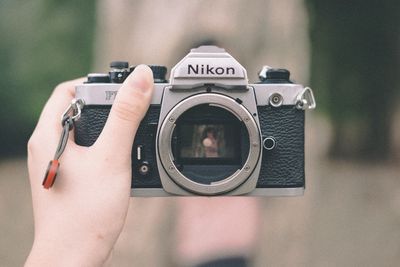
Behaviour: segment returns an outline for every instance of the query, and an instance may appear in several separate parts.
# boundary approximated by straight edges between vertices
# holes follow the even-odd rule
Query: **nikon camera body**
[[[149,108],[137,131],[132,150],[132,196],[165,196],[182,195],[209,196],[232,195],[284,196],[302,195],[305,187],[304,138],[305,110],[316,106],[311,89],[291,82],[287,70],[264,67],[260,73],[260,82],[249,85],[246,70],[234,58],[223,49],[213,46],[202,46],[191,50],[171,71],[169,82],[165,79],[167,68],[160,66],[151,66],[155,80],[153,97]],[[75,125],[75,139],[77,144],[84,146],[91,146],[101,133],[118,90],[124,80],[135,67],[128,67],[128,62],[113,62],[109,74],[89,74],[87,82],[76,87],[76,99],[83,99],[84,105],[80,118]]]

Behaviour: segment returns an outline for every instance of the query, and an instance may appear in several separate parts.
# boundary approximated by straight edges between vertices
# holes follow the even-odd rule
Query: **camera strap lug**
[[[73,99],[68,107],[63,114],[61,120],[61,124],[63,128],[61,134],[59,142],[53,160],[50,161],[43,180],[42,184],[45,189],[48,189],[52,187],[55,181],[59,167],[60,167],[59,159],[64,151],[68,141],[69,133],[73,128],[74,121],[79,120],[81,114],[81,110],[84,105],[84,101],[80,99]]]
[[[316,107],[316,102],[313,93],[312,89],[310,87],[306,87],[297,95],[296,100],[296,108],[300,110],[315,109]]]
[[[62,115],[61,120],[63,127],[65,118],[69,117],[74,121],[79,120],[79,119],[81,115],[81,111],[84,105],[84,101],[81,99],[73,99],[71,102],[71,103],[67,108]]]

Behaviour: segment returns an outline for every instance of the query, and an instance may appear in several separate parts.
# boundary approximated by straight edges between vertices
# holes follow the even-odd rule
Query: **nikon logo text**
[[[192,74],[209,75],[235,75],[235,68],[231,67],[219,67],[211,66],[207,64],[206,65],[200,64],[202,65],[197,64],[193,65],[189,64],[188,67],[187,71],[188,75]]]

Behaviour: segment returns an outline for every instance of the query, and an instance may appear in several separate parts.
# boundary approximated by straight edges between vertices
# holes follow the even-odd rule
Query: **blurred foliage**
[[[20,154],[25,153],[25,146],[39,116],[40,112],[54,87],[60,82],[85,75],[89,70],[92,60],[93,41],[95,22],[95,0],[83,1],[74,0],[70,1],[44,0],[27,1],[3,0],[0,3],[0,89],[0,97],[1,105],[0,120],[2,128],[0,132],[0,156]]]
[[[330,154],[334,157],[362,158],[372,160],[388,158],[393,153],[390,136],[394,112],[399,90],[400,28],[399,21],[400,7],[398,0],[361,0],[351,1],[307,0],[309,11],[312,52],[311,83],[316,90],[320,109],[327,113],[332,120],[334,133]]]

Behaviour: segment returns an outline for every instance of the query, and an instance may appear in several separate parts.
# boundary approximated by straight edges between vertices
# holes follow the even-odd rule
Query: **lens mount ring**
[[[173,181],[180,186],[196,194],[207,195],[215,195],[228,192],[236,188],[247,180],[257,166],[261,151],[261,138],[258,126],[250,112],[243,106],[230,97],[219,94],[211,93],[206,93],[192,96],[178,103],[166,116],[160,128],[157,142],[159,158],[166,172]],[[207,104],[223,108],[235,115],[245,126],[248,132],[249,138],[249,151],[248,156],[241,169],[224,179],[210,184],[204,184],[195,182],[183,175],[176,167],[174,163],[174,158],[171,149],[172,135],[175,128],[177,119],[188,110],[194,107],[203,104]]]

